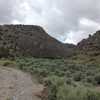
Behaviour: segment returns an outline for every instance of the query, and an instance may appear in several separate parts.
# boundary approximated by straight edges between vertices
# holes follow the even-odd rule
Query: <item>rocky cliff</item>
[[[74,51],[73,49],[75,49],[75,46],[70,44],[64,44],[55,39],[47,34],[42,27],[38,26],[30,25],[0,25],[0,57],[9,56],[26,56],[43,57],[67,57],[73,55]]]
[[[93,35],[88,35],[90,36],[86,39],[84,39],[80,42],[79,42],[77,46],[79,50],[84,51],[82,52],[88,55],[100,55],[100,31],[98,31]]]

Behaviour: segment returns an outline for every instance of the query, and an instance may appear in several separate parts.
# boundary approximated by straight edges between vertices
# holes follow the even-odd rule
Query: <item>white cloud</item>
[[[43,26],[47,31],[50,35],[60,40],[60,41],[67,42],[75,43],[75,44],[81,40],[82,39],[88,36],[88,34],[89,34],[96,31],[96,30],[100,29],[100,1],[98,0],[9,0],[9,3],[8,0],[0,0],[0,22],[1,24],[6,23],[20,24],[18,23],[27,24],[35,24]]]
[[[84,38],[87,38],[89,36],[85,34],[85,31],[70,31],[68,34],[68,35],[64,42],[67,43],[71,43],[76,44]]]
[[[99,29],[100,29],[100,23],[98,23],[89,19],[83,18],[81,20],[80,18],[80,23],[84,28],[84,26],[87,27],[93,27]]]
[[[15,24],[21,24],[18,20],[14,20],[10,23]]]

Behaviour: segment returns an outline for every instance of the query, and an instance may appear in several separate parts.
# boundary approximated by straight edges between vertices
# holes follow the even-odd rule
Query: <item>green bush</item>
[[[46,82],[46,84],[48,87],[49,93],[48,100],[100,100],[100,92],[99,92],[94,88],[92,88],[96,86],[94,85],[100,84],[100,74],[97,73],[100,73],[100,65],[96,64],[93,65],[89,64],[82,64],[66,62],[65,61],[64,59],[52,59],[34,58],[17,58],[16,61],[18,68],[20,68],[22,70],[27,71],[38,76],[39,82],[44,83]]]
[[[71,85],[66,84],[65,79],[60,77],[54,76],[50,76],[52,77],[49,77],[45,80],[48,81],[48,85],[49,95],[48,100],[100,100],[100,91],[96,90],[95,88],[89,87],[84,86],[80,84],[74,85],[73,84]]]
[[[95,75],[95,80],[97,84],[100,84],[100,73]]]
[[[63,85],[63,86],[57,88],[59,88],[57,94],[57,100],[100,100],[100,92],[94,89],[88,88],[83,86],[79,86],[77,87]]]
[[[83,81],[91,84],[98,83],[99,83],[99,76],[97,76],[97,72],[98,74],[100,71],[100,66],[96,64],[95,65],[91,64],[93,65],[79,64],[77,64],[68,62],[66,63],[64,59],[55,59],[39,58],[28,58],[22,57],[24,58],[17,58],[16,61],[17,64],[20,69],[23,70],[27,71],[33,74],[36,74],[41,77],[47,77],[53,75],[55,75],[61,77],[66,77],[66,81],[67,80],[73,79],[73,81],[83,82]],[[94,77],[95,75],[95,79]]]
[[[82,79],[82,73],[80,72],[78,72],[73,75],[73,79],[76,81],[81,81]]]
[[[86,82],[95,84],[95,81],[93,76],[87,76],[86,78]]]

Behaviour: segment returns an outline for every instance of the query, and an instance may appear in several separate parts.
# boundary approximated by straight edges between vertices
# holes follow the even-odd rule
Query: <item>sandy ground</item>
[[[39,84],[35,81],[34,81],[35,79],[32,80],[30,75],[19,70],[10,68],[0,67],[0,100],[40,100],[40,98],[36,97],[35,94],[36,93],[40,92],[43,88],[43,86]]]

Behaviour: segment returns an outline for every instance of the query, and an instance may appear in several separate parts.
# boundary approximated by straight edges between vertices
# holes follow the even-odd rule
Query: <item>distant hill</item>
[[[73,49],[77,48],[74,45],[70,44],[64,44],[55,39],[47,34],[42,27],[33,25],[0,25],[0,57],[15,56],[26,56],[43,57],[68,57],[72,55],[73,55],[74,51]]]
[[[95,55],[100,55],[100,31],[98,31],[93,35],[89,35],[89,38],[85,39],[84,39],[80,42],[79,42],[77,46],[79,50],[84,51],[82,52],[88,55],[92,55],[97,56]]]

